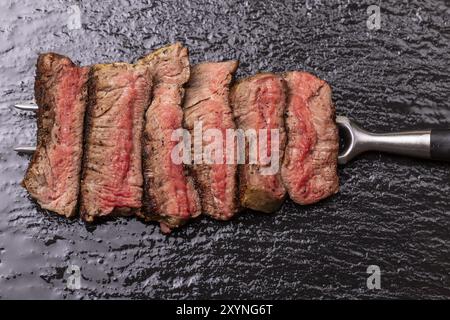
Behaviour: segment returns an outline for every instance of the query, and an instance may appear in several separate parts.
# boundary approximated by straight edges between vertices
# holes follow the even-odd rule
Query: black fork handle
[[[432,129],[430,139],[430,155],[431,159],[435,160],[450,161],[450,129]]]

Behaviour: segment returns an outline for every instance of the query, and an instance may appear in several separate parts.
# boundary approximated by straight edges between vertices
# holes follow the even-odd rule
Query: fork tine
[[[36,111],[38,110],[38,106],[37,105],[34,101],[35,100],[30,100],[32,101],[21,102],[14,105],[15,108],[20,110],[27,111]]]
[[[29,154],[33,154],[36,149],[34,146],[18,146],[20,147],[15,147],[14,150],[15,151],[19,153]]]

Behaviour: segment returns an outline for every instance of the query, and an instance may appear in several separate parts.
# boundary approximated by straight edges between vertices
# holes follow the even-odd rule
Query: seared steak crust
[[[279,129],[279,141],[269,141],[267,145],[269,151],[271,148],[271,144],[278,143],[279,157],[278,167],[281,167],[285,143],[284,115],[286,96],[286,90],[283,78],[277,75],[269,73],[263,73],[241,80],[232,88],[231,97],[231,103],[235,118],[237,127],[244,130],[253,129],[257,131],[259,141],[262,141],[259,135],[259,130],[262,129],[266,130],[268,136],[270,136],[270,129]],[[264,167],[259,159],[257,164],[252,164],[248,163],[248,155],[249,145],[246,138],[246,164],[239,165],[239,196],[241,204],[244,207],[263,212],[270,213],[278,210],[285,198],[286,194],[279,171],[273,174],[267,175],[261,174]]]
[[[282,170],[283,181],[291,199],[300,204],[311,204],[338,192],[339,184],[337,172],[338,140],[338,131],[335,121],[335,109],[331,99],[331,89],[326,82],[308,73],[295,71],[284,74],[288,88],[289,96],[288,101],[286,123],[288,138]]]
[[[89,68],[81,68],[75,65],[69,58],[53,53],[40,54],[37,62],[35,88],[35,96],[36,102],[39,107],[37,114],[37,146],[22,183],[32,197],[39,203],[41,207],[65,216],[70,217],[76,214],[82,156],[83,122],[87,96],[87,81]]]
[[[202,134],[209,129],[220,130],[223,138],[222,151],[222,163],[206,164],[194,164],[192,168],[194,178],[199,190],[203,212],[219,220],[228,220],[238,211],[237,194],[237,183],[236,179],[237,163],[227,164],[227,152],[226,144],[232,142],[226,141],[226,129],[235,129],[234,119],[229,103],[229,87],[234,73],[239,65],[236,60],[216,63],[202,63],[195,66],[191,69],[191,76],[187,87],[184,105],[184,119],[185,127],[190,130],[193,137],[194,125],[201,122],[202,128]],[[203,142],[203,148],[215,141]],[[234,150],[236,150],[234,140],[233,142]]]
[[[193,181],[183,164],[175,164],[171,158],[171,153],[177,143],[170,138],[175,130],[182,128],[183,115],[182,106],[182,101],[184,94],[184,85],[188,81],[190,72],[189,67],[188,53],[186,48],[178,43],[160,49],[139,60],[137,64],[148,65],[153,75],[154,85],[153,100],[145,115],[145,124],[143,140],[144,200],[144,206],[141,216],[148,220],[156,220],[161,222],[162,232],[170,232],[170,229],[180,226],[192,217],[198,216],[201,212],[201,206],[197,192],[194,187]]]
[[[139,211],[142,205],[142,191],[143,180],[142,176],[141,145],[144,113],[150,103],[151,87],[151,77],[148,67],[123,63],[94,65],[91,70],[89,84],[89,100],[86,126],[85,149],[81,189],[81,206],[80,210],[82,218],[87,221],[92,221],[97,217],[112,215],[130,215]]]

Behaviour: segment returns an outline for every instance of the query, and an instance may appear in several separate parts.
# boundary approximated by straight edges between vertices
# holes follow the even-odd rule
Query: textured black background
[[[157,47],[175,41],[183,41],[190,49],[192,62],[237,58],[241,60],[238,77],[265,70],[276,71],[306,69],[327,80],[333,87],[338,114],[349,116],[370,130],[386,131],[448,126],[450,121],[450,5],[445,1],[225,1],[136,1],[63,1],[1,0],[0,9],[0,298],[107,298],[111,297],[160,298],[450,298],[450,168],[448,164],[374,154],[365,155],[340,170],[341,190],[339,194],[316,205],[302,207],[287,201],[279,213],[272,215],[246,213],[225,224],[206,218],[200,219],[169,236],[160,235],[158,226],[120,218],[94,227],[38,211],[19,184],[30,158],[11,151],[14,145],[35,143],[34,115],[11,109],[12,103],[33,98],[34,66],[38,52],[54,51],[64,54],[83,64],[117,61],[131,61]],[[83,276],[81,291],[66,290],[66,267],[71,264],[79,264]],[[371,31],[366,27],[367,8],[372,3],[381,7],[381,30]],[[381,267],[381,290],[367,290],[366,269],[372,263]],[[69,4],[77,4],[81,10],[82,26],[81,30],[69,30],[67,25]]]

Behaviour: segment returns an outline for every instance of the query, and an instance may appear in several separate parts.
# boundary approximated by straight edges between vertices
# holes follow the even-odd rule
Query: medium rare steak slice
[[[22,184],[33,198],[37,200],[41,207],[68,217],[75,216],[79,191],[79,184],[82,154],[83,125],[87,94],[87,83],[89,68],[81,68],[75,65],[69,58],[53,53],[49,53],[38,56],[35,86],[35,98],[39,108],[37,114],[37,146]]]
[[[238,61],[226,61],[226,62],[198,64],[191,69],[191,76],[187,87],[184,105],[184,115],[185,127],[190,130],[191,136],[195,136],[194,125],[201,126],[202,137],[208,129],[219,130],[222,135],[220,153],[214,164],[200,163],[194,163],[192,168],[194,179],[199,190],[203,212],[219,220],[228,220],[235,214],[238,208],[237,198],[237,184],[236,177],[237,165],[235,161],[227,164],[227,143],[236,149],[234,141],[226,141],[226,129],[235,129],[232,111],[229,104],[229,86],[238,65]],[[203,150],[216,141],[203,141]]]
[[[261,135],[261,131],[266,133],[267,139],[267,156],[271,156],[276,163],[276,171],[268,175],[267,170],[268,164],[261,162],[261,154],[258,150],[257,163],[251,164],[249,155],[250,149],[249,139],[246,139],[246,163],[239,166],[239,175],[240,183],[239,192],[241,205],[246,208],[269,213],[278,210],[285,198],[286,192],[282,182],[279,170],[282,160],[285,142],[284,116],[286,96],[286,90],[283,78],[277,75],[269,73],[263,73],[242,80],[233,87],[231,94],[231,102],[237,127],[244,130],[252,129],[257,131],[258,145],[265,142],[265,138]],[[271,130],[279,130],[279,139],[271,140]],[[272,154],[270,150],[277,150],[278,156]]]
[[[282,170],[282,178],[291,199],[300,204],[311,204],[338,192],[339,184],[337,172],[338,140],[338,131],[335,121],[335,110],[331,98],[331,89],[326,82],[308,73],[294,71],[284,75],[288,88],[288,101],[286,123],[288,138]]]
[[[176,130],[182,128],[183,114],[181,105],[184,94],[183,86],[189,80],[189,63],[187,49],[178,43],[160,49],[139,60],[137,64],[148,65],[152,73],[154,81],[153,100],[145,115],[145,124],[143,142],[143,149],[144,161],[143,165],[145,186],[144,193],[144,207],[142,213],[142,217],[148,220],[155,220],[160,221],[162,231],[167,233],[172,228],[178,227],[192,217],[198,216],[201,211],[200,201],[193,184],[193,179],[187,173],[183,164],[176,164],[172,159],[171,154],[178,142],[172,140],[172,133]]]
[[[85,150],[81,190],[81,215],[84,220],[91,221],[98,217],[114,214],[130,215],[140,210],[142,204],[143,180],[142,175],[141,144],[144,114],[150,103],[151,87],[151,77],[148,67],[123,63],[94,65],[91,70],[89,84],[89,100],[86,127]]]

